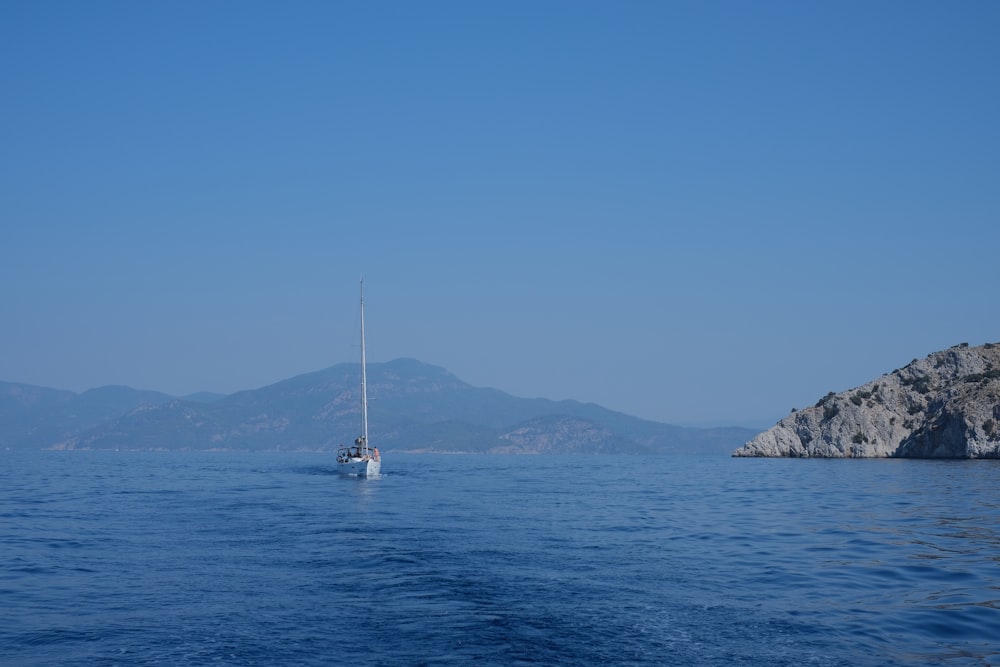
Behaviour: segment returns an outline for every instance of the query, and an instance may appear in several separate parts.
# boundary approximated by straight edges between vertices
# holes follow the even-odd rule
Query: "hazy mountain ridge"
[[[633,440],[619,435],[607,427],[597,422],[568,415],[550,415],[531,419],[498,437],[504,443],[491,449],[492,453],[524,454],[567,453],[652,453],[648,447],[641,446]]]
[[[291,450],[330,451],[355,439],[360,429],[360,365],[341,364],[262,387],[204,401],[180,399],[155,392],[141,392],[122,387],[97,389],[79,394],[23,385],[0,384],[0,447],[92,449]],[[639,419],[592,404],[515,397],[498,390],[470,386],[444,369],[409,359],[367,365],[371,440],[383,450],[457,452],[514,453],[688,452],[727,453],[755,432],[739,428],[715,429],[685,428]]]
[[[857,458],[886,457],[917,458],[1000,458],[1000,344],[988,343],[977,347],[962,344],[929,355],[857,388],[838,393],[831,392],[811,407],[791,414],[735,451],[734,456]]]
[[[100,425],[144,404],[155,404],[171,400],[171,396],[159,392],[136,390],[128,387],[113,385],[88,390],[81,393],[23,384],[0,382],[0,442],[3,446],[44,447],[83,431]]]

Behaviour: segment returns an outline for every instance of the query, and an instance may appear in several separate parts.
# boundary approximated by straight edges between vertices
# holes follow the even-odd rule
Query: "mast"
[[[366,372],[365,334],[364,317],[364,309],[363,280],[362,278],[360,289],[360,313],[361,335],[361,399],[362,403],[361,407],[362,411],[362,445],[365,455],[368,451],[368,426]]]

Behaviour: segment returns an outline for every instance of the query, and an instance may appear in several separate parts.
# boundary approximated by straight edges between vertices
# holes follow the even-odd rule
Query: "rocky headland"
[[[795,411],[733,453],[736,457],[913,458],[1000,458],[1000,344],[988,343],[977,347],[962,344],[930,355],[854,389],[838,393],[830,392],[810,408]]]

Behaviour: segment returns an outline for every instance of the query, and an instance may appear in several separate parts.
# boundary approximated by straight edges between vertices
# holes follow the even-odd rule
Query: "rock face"
[[[854,389],[825,396],[813,407],[793,412],[770,429],[756,436],[732,455],[742,457],[821,457],[1000,458],[1000,344],[988,343],[977,348],[963,344],[930,355]]]

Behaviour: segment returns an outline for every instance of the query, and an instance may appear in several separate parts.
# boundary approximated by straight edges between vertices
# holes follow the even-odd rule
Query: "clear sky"
[[[763,426],[833,390],[849,389],[941,348],[1000,340],[1000,2],[821,2],[586,1],[420,2],[70,2],[11,0],[0,6],[0,379],[79,391],[112,383],[179,394],[248,389],[357,358],[357,286],[365,275],[370,361],[409,357],[444,367],[468,382],[528,397],[571,398],[670,423]]]

